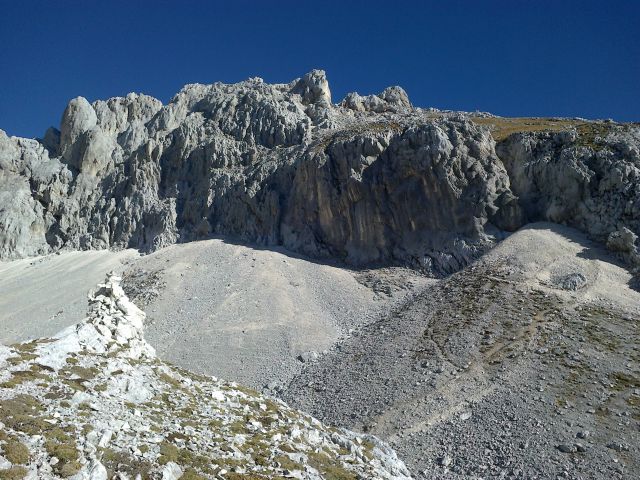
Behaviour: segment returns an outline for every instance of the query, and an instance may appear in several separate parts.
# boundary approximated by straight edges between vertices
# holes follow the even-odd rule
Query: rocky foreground
[[[111,275],[90,297],[90,312],[85,320],[54,337],[0,348],[0,479],[52,479],[63,478],[99,480],[108,479],[160,478],[164,480],[292,478],[309,479],[409,479],[408,470],[392,450],[374,437],[327,426],[273,398],[266,397],[236,384],[196,375],[162,362],[142,336],[145,314],[128,300],[119,284],[121,278]]]

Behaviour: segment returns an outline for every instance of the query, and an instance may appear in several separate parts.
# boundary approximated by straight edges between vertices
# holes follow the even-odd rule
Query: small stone
[[[564,453],[573,453],[577,452],[577,449],[575,445],[569,444],[561,444],[557,446],[558,450]]]
[[[104,448],[105,446],[106,448],[109,443],[113,435],[113,431],[109,429],[106,429],[103,433],[99,441],[98,446]]]
[[[618,452],[628,451],[630,447],[626,445],[621,443],[616,442],[612,442],[608,444],[607,443],[607,448],[609,448]]]
[[[444,467],[448,467],[453,461],[452,457],[446,455],[437,459],[437,461],[439,465]]]
[[[162,480],[178,480],[182,476],[184,472],[182,470],[180,466],[173,462],[168,462],[165,466],[162,471]]]
[[[215,400],[222,402],[226,400],[226,397],[222,391],[218,390],[213,392],[212,391],[211,397]]]
[[[11,468],[12,467],[12,463],[2,456],[0,456],[0,470],[7,470]]]
[[[282,390],[282,388],[278,382],[274,381],[272,381],[266,385],[266,389],[272,391],[276,392]]]
[[[308,351],[298,355],[297,359],[303,363],[308,363],[316,361],[319,357],[318,353],[314,351]]]
[[[470,417],[471,419],[472,413],[470,412],[464,412],[460,414],[460,420],[464,421],[469,419]]]
[[[99,461],[95,461],[92,465],[90,470],[88,480],[108,480],[108,474],[106,469]]]

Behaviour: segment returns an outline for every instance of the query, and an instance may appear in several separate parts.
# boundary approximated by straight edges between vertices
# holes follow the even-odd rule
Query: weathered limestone
[[[340,104],[342,106],[349,109],[361,112],[373,112],[377,113],[390,112],[399,112],[411,110],[412,106],[409,100],[407,93],[400,86],[393,86],[387,88],[379,94],[375,95],[361,96],[354,92],[348,94]]]
[[[586,135],[578,136],[577,131],[522,133],[512,135],[496,147],[497,154],[503,162],[509,174],[512,190],[519,200],[529,220],[546,220],[564,224],[577,228],[616,251],[632,252],[636,249],[634,245],[640,230],[640,129],[630,125],[594,124],[603,131],[590,138]],[[631,261],[631,255],[626,255],[627,261]]]
[[[148,96],[135,94],[90,104],[81,97],[72,100],[64,113],[59,131],[50,128],[41,142],[0,135],[0,258],[13,258],[50,253],[61,249],[134,248],[153,250],[172,243],[200,239],[215,234],[230,235],[261,244],[280,244],[315,257],[337,257],[353,264],[402,263],[442,273],[458,269],[526,221],[547,220],[576,226],[604,243],[610,233],[624,227],[640,234],[638,179],[640,134],[637,126],[615,127],[595,143],[572,130],[515,134],[496,145],[488,129],[474,124],[466,114],[414,108],[401,87],[390,87],[376,95],[349,94],[339,105],[332,104],[330,89],[324,71],[315,70],[287,84],[265,84],[259,77],[235,84],[187,85],[166,105]]]
[[[155,358],[155,350],[143,338],[144,320],[146,316],[136,305],[129,301],[120,285],[121,278],[113,273],[107,276],[106,283],[98,285],[98,291],[89,293],[89,313],[87,319],[81,323],[70,327],[57,334],[56,341],[39,346],[37,364],[58,370],[63,367],[69,354],[85,350],[92,353],[104,354],[110,353],[116,356],[138,360],[142,358]]]

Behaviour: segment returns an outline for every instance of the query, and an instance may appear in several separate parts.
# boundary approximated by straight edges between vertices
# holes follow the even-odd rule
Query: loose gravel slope
[[[135,250],[126,250],[118,252],[103,250],[101,251],[67,252],[20,260],[0,262],[0,344],[9,344],[34,338],[53,335],[65,327],[76,323],[84,314],[86,310],[87,294],[90,288],[102,280],[108,271],[122,271],[125,263],[139,256]]]
[[[393,445],[418,478],[613,478],[636,478],[640,473],[640,347],[639,295],[626,285],[631,276],[607,253],[573,230],[549,224],[535,224],[516,233],[474,265],[421,292],[390,315],[362,329],[294,380],[283,395],[287,401],[327,422],[374,433]],[[568,279],[581,277],[585,279],[574,292]]]
[[[303,366],[298,356],[311,357],[330,348],[352,329],[375,320],[408,291],[430,281],[424,277],[401,269],[399,274],[358,273],[331,265],[313,262],[282,249],[257,249],[216,239],[171,246],[140,259],[130,265],[127,271],[125,288],[135,301],[144,305],[148,315],[147,339],[158,351],[161,357],[191,371],[219,375],[260,389],[271,383],[272,388],[289,380]],[[401,279],[403,288],[380,287],[381,277],[384,281]],[[377,288],[382,288],[386,293],[374,293]],[[362,285],[373,281],[372,289]]]

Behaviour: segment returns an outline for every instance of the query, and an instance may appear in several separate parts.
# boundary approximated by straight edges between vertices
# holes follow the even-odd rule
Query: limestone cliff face
[[[290,248],[315,256],[339,256],[354,264],[368,264],[392,259],[409,261],[416,266],[451,272],[463,266],[490,242],[485,235],[488,226],[511,227],[505,219],[495,214],[502,207],[507,208],[511,198],[506,172],[494,152],[490,135],[463,118],[405,125],[388,123],[362,124],[355,130],[345,129],[330,139],[326,147],[313,148],[298,165],[282,226],[283,243]]]
[[[568,225],[580,229],[618,253],[633,266],[640,266],[640,259],[636,244],[637,235],[640,231],[640,130],[637,126],[600,124],[589,132],[570,131],[515,134],[499,144],[496,149],[509,173],[512,191],[517,195],[528,219],[533,220],[545,220]]]
[[[338,257],[356,265],[398,262],[440,272],[455,271],[529,218],[568,222],[591,233],[588,214],[571,219],[577,209],[620,219],[593,232],[601,237],[624,226],[639,234],[626,184],[637,168],[637,128],[619,139],[607,138],[598,153],[591,146],[571,147],[570,132],[516,135],[499,144],[498,153],[490,130],[473,122],[468,114],[414,108],[403,89],[393,86],[376,95],[349,94],[340,104],[333,104],[325,72],[316,70],[287,84],[267,84],[257,77],[237,84],[187,85],[166,105],[143,94],[90,103],[80,97],[71,101],[63,114],[60,130],[50,129],[41,141],[9,137],[0,131],[0,258],[17,258],[67,249],[126,247],[152,250],[169,244],[223,234],[262,244],[278,244],[317,257]],[[593,178],[605,178],[601,194],[584,196],[585,188],[593,190]],[[564,201],[579,197],[581,206],[563,206]],[[612,161],[621,174],[607,173]],[[623,190],[627,204],[613,197]],[[563,153],[565,143],[575,154]]]
[[[288,84],[269,85],[256,78],[236,84],[187,85],[165,106],[151,97],[135,94],[90,104],[83,98],[72,99],[63,115],[60,131],[50,130],[41,142],[1,136],[0,193],[5,200],[1,214],[0,258],[10,258],[46,253],[63,248],[71,249],[125,247],[153,249],[175,242],[203,238],[216,232],[264,244],[279,244],[315,256],[337,256],[355,264],[400,261],[445,271],[456,269],[492,243],[484,230],[507,225],[495,213],[511,199],[507,174],[495,154],[490,135],[462,117],[435,121],[427,113],[412,107],[404,91],[396,86],[374,96],[349,95],[341,105],[333,105],[324,71],[314,71]]]

